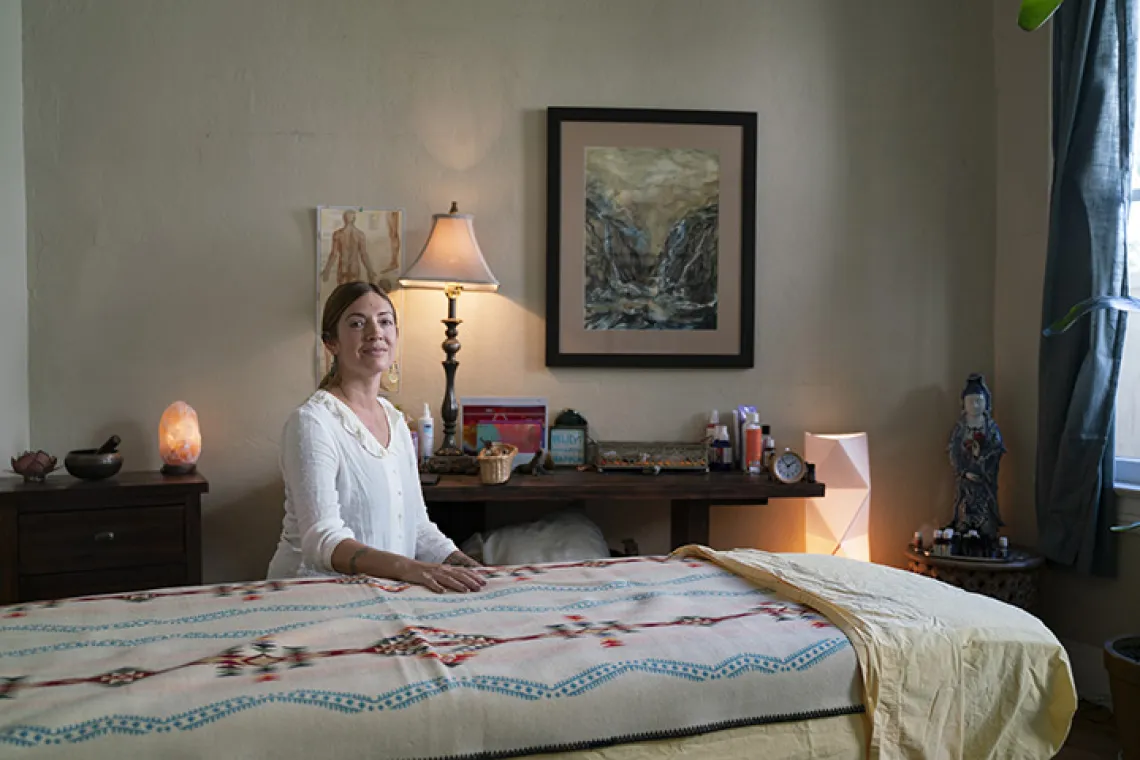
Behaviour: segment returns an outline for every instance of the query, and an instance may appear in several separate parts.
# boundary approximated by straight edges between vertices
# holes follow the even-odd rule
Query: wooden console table
[[[638,501],[654,500],[669,501],[671,505],[671,548],[691,543],[707,545],[709,537],[709,508],[713,505],[764,505],[772,498],[807,498],[824,496],[824,483],[799,483],[788,485],[770,480],[767,476],[733,472],[662,473],[655,475],[632,473],[557,470],[549,475],[513,475],[508,482],[497,485],[483,485],[476,476],[442,475],[437,485],[424,485],[423,493],[430,515],[443,532],[459,544],[474,533],[486,529],[486,504],[497,502],[542,501],[581,502],[589,500]]]

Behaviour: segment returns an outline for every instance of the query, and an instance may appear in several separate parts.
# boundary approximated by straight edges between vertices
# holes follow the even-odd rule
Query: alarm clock
[[[785,484],[790,484],[798,482],[806,476],[807,468],[803,457],[790,449],[783,450],[785,451],[771,458],[769,468],[772,476],[778,481]]]

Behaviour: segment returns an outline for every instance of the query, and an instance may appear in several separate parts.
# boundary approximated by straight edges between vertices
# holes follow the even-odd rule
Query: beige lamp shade
[[[433,215],[433,224],[427,240],[417,259],[398,280],[404,287],[421,288],[448,289],[457,286],[463,290],[484,291],[496,291],[499,284],[484,259],[473,230],[472,215],[458,213],[457,204],[453,202],[449,213]]]
[[[805,433],[804,455],[806,460],[815,464],[816,479],[825,484],[826,496],[809,499],[805,516],[805,551],[853,558],[865,561],[870,559],[869,545],[870,477],[868,437],[865,432],[841,434],[821,434]]]

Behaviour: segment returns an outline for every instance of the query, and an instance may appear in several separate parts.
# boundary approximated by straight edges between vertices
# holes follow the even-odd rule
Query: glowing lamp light
[[[183,401],[176,401],[163,412],[159,424],[159,445],[160,455],[164,463],[161,472],[168,475],[188,474],[194,471],[201,451],[201,437],[196,411]]]

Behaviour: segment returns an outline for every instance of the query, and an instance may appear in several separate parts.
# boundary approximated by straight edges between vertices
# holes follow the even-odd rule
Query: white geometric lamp
[[[815,464],[816,479],[826,485],[826,496],[809,499],[805,516],[805,549],[807,553],[828,554],[869,561],[870,476],[868,438],[866,433],[834,434],[805,433],[804,456],[807,461]]]

